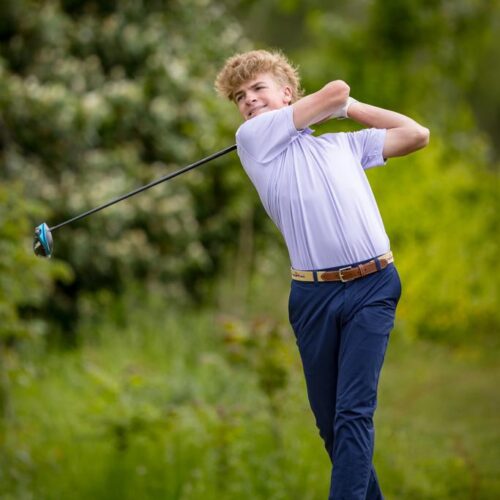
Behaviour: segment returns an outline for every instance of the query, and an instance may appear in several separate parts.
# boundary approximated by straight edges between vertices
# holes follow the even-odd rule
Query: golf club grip
[[[232,145],[209,156],[187,166],[177,171],[162,177],[150,183],[119,197],[70,219],[48,229],[52,232],[68,224],[74,222],[97,212],[146,190],[168,180],[208,162],[224,155],[236,149],[237,145]]]

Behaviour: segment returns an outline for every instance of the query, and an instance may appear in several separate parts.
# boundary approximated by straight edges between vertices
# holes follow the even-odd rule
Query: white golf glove
[[[348,118],[347,113],[349,106],[358,101],[352,97],[348,97],[348,98],[345,104],[337,109],[331,116],[331,118],[341,119],[345,119]]]

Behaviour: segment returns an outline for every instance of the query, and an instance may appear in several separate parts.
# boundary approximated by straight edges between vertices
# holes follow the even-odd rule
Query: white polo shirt
[[[237,150],[244,169],[255,186],[265,209],[283,235],[289,252],[292,268],[303,270],[322,269],[350,264],[370,259],[389,251],[390,245],[374,196],[363,169],[385,164],[382,154],[386,130],[372,128],[350,133],[329,133],[316,137],[310,129],[296,130],[293,121],[293,106],[288,106],[277,110],[266,112],[243,123],[236,132]]]

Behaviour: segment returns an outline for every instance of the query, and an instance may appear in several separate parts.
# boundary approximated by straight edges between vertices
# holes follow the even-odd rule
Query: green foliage
[[[212,82],[218,64],[233,50],[243,45],[238,25],[223,16],[224,10],[214,3],[194,0],[187,2],[24,2],[3,3],[0,14],[6,21],[0,25],[0,96],[3,179],[16,179],[37,205],[33,226],[48,218],[51,226],[233,143],[234,123],[223,106],[216,105]],[[171,183],[161,185],[145,194],[54,233],[54,254],[68,262],[75,274],[71,284],[60,282],[45,309],[68,330],[79,316],[79,296],[105,289],[119,293],[127,283],[136,279],[174,299],[201,298],[207,290],[202,285],[217,273],[226,254],[239,245],[234,236],[242,219],[248,218],[255,200],[233,154]]]
[[[22,316],[22,311],[35,308],[43,302],[47,294],[50,294],[52,285],[54,279],[70,280],[72,276],[68,266],[60,262],[54,261],[50,266],[46,263],[36,259],[31,255],[32,240],[30,233],[29,217],[35,212],[36,205],[26,201],[26,194],[23,190],[21,182],[13,182],[0,185],[0,252],[2,256],[0,260],[0,343],[7,345],[17,338],[22,338],[26,336],[36,336],[44,333],[46,325],[40,321],[31,321]]]
[[[33,340],[49,331],[49,323],[34,313],[52,292],[54,280],[66,282],[72,279],[71,269],[65,263],[54,261],[49,264],[35,258],[31,252],[32,240],[29,235],[30,217],[38,207],[32,202],[26,202],[27,197],[21,182],[0,183],[0,352],[0,420],[11,414],[11,403],[9,377],[11,349],[21,340]]]
[[[48,349],[40,341],[11,354],[12,419],[0,421],[0,498],[186,499],[260,499],[264,500],[321,499],[327,496],[330,464],[309,409],[300,361],[290,332],[277,341],[276,331],[287,331],[283,322],[247,321],[240,315],[224,316],[221,322],[212,311],[165,307],[160,297],[146,306],[143,299],[131,294],[116,304],[117,311],[103,309],[104,316],[87,321],[80,332],[84,341],[80,349],[62,353]],[[498,403],[496,351],[486,355],[479,350],[463,349],[455,351],[420,341],[408,342],[395,331],[391,341],[381,379],[376,424],[375,464],[386,498],[452,499],[495,498],[500,494],[497,472],[499,436],[495,408]],[[266,347],[276,354],[288,384],[274,384],[280,412],[269,405],[269,391],[260,383],[259,358],[266,355]],[[235,345],[243,346],[235,359],[232,349]],[[109,320],[109,313],[126,322]]]
[[[269,222],[235,156],[225,158],[55,233],[55,259],[37,260],[31,253],[33,227],[46,219],[50,226],[233,143],[238,115],[230,105],[217,99],[211,87],[217,69],[232,52],[260,46],[278,46],[300,65],[306,89],[311,92],[335,77],[347,80],[356,98],[411,115],[431,129],[431,144],[426,150],[369,172],[403,280],[403,294],[381,384],[375,462],[387,498],[458,499],[499,497],[495,382],[499,323],[497,257],[498,147],[494,142],[498,128],[498,46],[494,37],[498,14],[492,2],[391,0],[360,1],[292,0],[253,1],[173,0],[7,0],[0,3],[0,429],[0,498],[117,498],[313,500],[326,497],[330,467],[308,406],[300,362],[286,319],[288,260],[281,237]],[[64,337],[75,331],[81,348],[62,352],[42,340],[57,331],[48,321],[57,321]],[[193,299],[214,305],[216,313],[177,306]],[[348,121],[320,126],[317,133],[356,128]],[[421,338],[443,341],[448,347],[422,342]],[[229,18],[224,4],[241,20]],[[253,44],[243,36],[243,24]]]
[[[235,318],[227,317],[221,319],[224,332],[224,341],[227,347],[228,360],[237,366],[242,365],[250,369],[258,375],[259,386],[268,399],[270,407],[273,412],[280,412],[280,397],[288,382],[288,369],[291,363],[288,344],[289,337],[285,330],[274,319],[261,317],[252,321],[248,324]]]
[[[398,310],[397,318],[404,333],[409,336],[419,336],[452,344],[479,342],[483,345],[499,344],[495,334],[500,324],[500,314],[497,307],[498,279],[492,274],[498,254],[498,244],[493,235],[498,234],[496,177],[478,160],[473,166],[462,157],[450,158],[440,138],[435,138],[431,146],[424,152],[402,159],[391,159],[386,167],[369,172],[370,181],[377,197],[387,230],[390,235],[397,265],[403,280],[403,294]],[[481,146],[479,142],[476,157],[481,159]]]

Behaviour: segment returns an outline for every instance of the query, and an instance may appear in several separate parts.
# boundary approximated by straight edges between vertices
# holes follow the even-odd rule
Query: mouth
[[[263,105],[255,108],[250,111],[247,116],[250,118],[255,116],[263,109],[267,107],[267,105]]]

